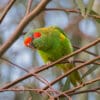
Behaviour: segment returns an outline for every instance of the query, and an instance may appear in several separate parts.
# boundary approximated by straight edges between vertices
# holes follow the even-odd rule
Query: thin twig
[[[79,13],[81,12],[77,9],[70,9],[58,8],[46,8],[43,10],[48,11],[59,11],[70,12],[75,13]]]
[[[16,64],[5,58],[1,57],[0,59],[14,66],[15,66],[20,69],[26,72],[28,72],[28,70],[21,66]]]
[[[62,75],[57,78],[50,83],[49,85],[52,85],[59,81],[61,79],[67,76],[72,73],[72,72],[81,68],[92,63],[93,62],[99,59],[100,59],[100,56],[96,57],[93,59],[79,65],[69,70],[69,71]],[[46,86],[43,88],[44,90],[48,88],[50,87]]]
[[[63,93],[65,93],[69,95],[74,94],[76,90],[78,90],[83,87],[87,85],[91,84],[95,82],[100,81],[100,77],[97,77],[97,78],[84,83],[79,85],[78,86],[73,88],[73,89],[68,90]],[[64,95],[62,94],[60,94],[59,97]]]
[[[69,12],[81,14],[79,10],[80,9],[71,9],[59,8],[45,8],[46,11],[60,11]],[[100,15],[90,15],[90,14],[87,16],[92,17],[98,19],[100,19]]]
[[[72,53],[65,56],[53,62],[47,66],[43,67],[40,67],[39,70],[36,71],[36,73],[38,73],[44,70],[49,68],[54,65],[59,63],[60,62],[73,56],[79,53],[84,51],[84,50],[89,48],[99,43],[100,42],[100,38],[97,39],[91,43],[73,52]]]
[[[14,92],[19,91],[34,91],[38,93],[44,93],[48,95],[48,96],[52,96],[47,94],[49,93],[47,92],[53,92],[53,90],[47,90],[45,91],[41,89],[35,89],[31,88],[33,89],[25,88],[21,89],[19,88],[15,89],[17,88],[12,88],[8,89],[4,89],[0,90],[0,92],[11,91],[16,91]],[[85,90],[74,92],[73,91],[69,93],[68,92],[66,93],[71,96],[74,95],[81,94],[89,92],[93,92],[98,93],[96,91],[100,90],[100,87],[96,87],[96,88]],[[61,92],[60,93],[58,96],[54,97],[55,99],[61,96],[65,96],[67,95],[63,94],[67,92]],[[70,98],[71,97],[67,96],[69,98],[69,99],[70,100]]]
[[[19,68],[25,71],[24,71],[29,73],[29,71],[28,70],[22,67],[23,67],[13,63],[14,63],[4,58],[1,58],[3,60],[17,67],[17,68]],[[33,76],[35,76],[37,79],[44,83],[44,84],[46,84],[46,85],[50,83],[42,77],[37,74],[34,74],[32,72]],[[70,100],[72,99],[69,96],[63,93],[61,93],[62,95],[66,96]],[[84,61],[80,61],[80,60],[75,60],[75,62],[81,62],[81,63],[84,63]],[[50,89],[55,91],[50,85],[49,87]],[[76,92],[72,94],[75,95],[78,94],[79,92]],[[80,93],[84,93],[80,91]],[[47,91],[44,90],[46,93]],[[71,93],[70,95],[72,95]],[[98,64],[98,63],[97,64]],[[42,79],[43,79],[43,80]],[[95,91],[94,91],[95,92]],[[56,92],[55,93],[56,93]],[[58,93],[58,92],[57,92]],[[84,92],[85,93],[85,92]]]
[[[1,23],[10,9],[15,2],[17,0],[10,0],[10,1],[4,10],[1,16],[0,17],[0,23]]]
[[[37,5],[39,6],[35,6],[37,7],[26,16],[22,19],[20,23],[17,27],[13,33],[9,38],[8,36],[8,40],[2,45],[1,44],[0,51],[0,58],[9,48],[21,35],[23,30],[28,23],[32,20],[33,20],[34,16],[35,17],[43,11],[45,7],[51,0],[41,0],[41,2]]]
[[[89,92],[93,92],[97,93],[98,90],[100,90],[100,87],[91,89],[80,91],[73,93],[68,94],[71,95],[75,95],[85,93]],[[100,93],[99,92],[99,94],[100,94]]]
[[[87,50],[85,50],[83,51],[94,56],[98,56],[98,55],[94,53]],[[75,45],[73,45],[74,48],[79,49],[81,48]]]
[[[95,45],[100,42],[100,38],[98,38],[98,39],[87,45],[82,48],[79,49],[68,55],[61,58],[56,61],[51,63],[52,64],[46,65],[42,65],[44,66],[38,67],[40,68],[36,70],[32,73],[38,73],[47,69],[51,67],[54,67],[52,66],[60,62],[73,56],[74,55],[75,55],[85,50],[86,49],[87,49]],[[22,81],[32,76],[31,72],[30,74],[29,72],[28,74],[10,83],[5,85],[4,87],[1,87],[1,89],[5,89],[10,87],[20,82],[21,81]],[[47,85],[46,88],[48,87]],[[85,63],[87,63],[86,61]],[[84,63],[83,62],[83,64],[84,64]],[[72,69],[71,68],[71,70],[72,70]],[[54,82],[53,81],[53,83],[54,83]]]
[[[27,88],[22,88],[24,89],[16,88],[11,88],[7,89],[0,89],[0,92],[11,91],[37,91],[35,92],[45,91],[41,89],[35,89],[31,88],[33,89]]]
[[[28,0],[28,3],[26,11],[26,15],[28,15],[30,12],[33,0]]]
[[[100,19],[100,15],[89,15],[89,17],[94,17],[92,18]]]
[[[82,63],[87,62],[82,60],[76,59],[72,61],[74,63]],[[70,63],[70,62],[65,60],[65,61],[60,62],[57,64],[63,64]],[[100,62],[96,62],[98,61],[91,63],[93,64],[100,65]]]
[[[1,57],[0,59],[1,59],[11,64],[24,71],[28,73],[30,73],[30,71],[29,71],[23,67],[13,63],[13,62],[10,61],[5,58]],[[50,84],[49,83],[48,81],[39,75],[34,73],[31,71],[32,75],[33,76],[39,80],[46,85]],[[50,86],[49,85],[50,89],[54,89]]]
[[[39,88],[40,89],[28,88],[22,88],[24,89],[18,88],[11,88],[7,89],[0,89],[0,92],[13,91],[17,92],[18,91],[33,91],[39,93],[44,93],[48,95],[48,96],[52,98],[53,97],[54,99],[54,96],[52,96],[48,93],[55,92],[59,93],[59,95],[62,94],[66,97],[69,99],[67,100],[72,100],[71,97],[66,94],[63,93],[65,92],[62,92],[54,90],[43,90]]]

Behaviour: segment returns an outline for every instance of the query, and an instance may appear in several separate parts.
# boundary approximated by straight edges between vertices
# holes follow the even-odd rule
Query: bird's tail
[[[69,78],[71,82],[73,85],[73,86],[77,86],[77,85],[82,83],[82,80],[78,71],[76,71],[72,72],[69,76]],[[67,63],[69,64],[61,64],[59,67],[64,71],[62,72],[67,72],[68,71],[72,68],[76,66],[72,63]]]

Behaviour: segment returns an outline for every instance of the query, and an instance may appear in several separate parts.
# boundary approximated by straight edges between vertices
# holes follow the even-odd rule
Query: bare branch
[[[60,76],[50,83],[49,85],[52,85],[59,81],[61,79],[67,76],[72,73],[72,72],[81,68],[92,63],[93,62],[99,59],[100,59],[100,56],[99,56],[97,57],[96,57],[93,59],[79,65],[71,69],[64,74]],[[50,87],[47,86],[43,88],[44,90]]]
[[[100,42],[100,38],[98,38],[98,39],[87,45],[82,48],[79,49],[68,55],[63,57],[52,63],[48,65],[44,65],[40,67],[38,68],[40,69],[36,69],[33,73],[35,73],[35,74],[45,70],[51,67],[54,67],[52,66],[66,59],[70,58],[70,57],[79,53],[85,50],[86,49],[87,49],[95,45]],[[47,89],[48,88],[50,84],[55,84],[56,82],[57,81],[64,77],[75,70],[76,70],[82,67],[91,63],[92,62],[97,61],[95,60],[100,59],[100,56],[95,57],[93,60],[91,60],[86,62],[70,70],[66,73],[60,77],[58,78],[54,81],[53,81],[43,89]],[[28,73],[28,74],[10,83],[5,85],[4,87],[1,87],[1,89],[5,89],[10,87],[20,82],[21,81],[22,81],[32,76],[32,73]]]
[[[66,12],[79,13],[81,16],[81,12],[77,9],[70,9],[58,8],[45,8],[46,11],[62,11]],[[98,19],[100,19],[100,15],[90,15],[90,14],[87,16],[92,17]]]
[[[85,50],[83,51],[94,56],[98,56],[98,55],[94,53],[87,50]],[[75,45],[73,45],[74,48],[79,49],[81,48]]]
[[[25,68],[14,63],[5,58],[1,57],[0,59],[7,62],[8,63],[14,66],[15,66],[20,69],[26,72],[27,72],[27,68],[26,70]]]
[[[51,0],[41,0],[41,1],[35,9],[31,12],[29,13],[31,14],[29,14],[23,18],[19,25],[17,27],[14,32],[11,36],[12,37],[9,37],[7,41],[0,47],[0,58],[9,48],[21,35],[23,30],[28,23],[35,17],[40,13],[42,12],[45,7]]]
[[[75,91],[87,85],[91,84],[95,82],[100,81],[100,77],[97,77],[97,78],[84,83],[79,85],[78,86],[64,92],[65,93],[69,95],[74,95],[75,92],[77,95],[77,91],[76,93]],[[63,94],[58,95],[61,96],[63,96]],[[99,89],[100,89],[100,88],[99,87]]]
[[[8,37],[8,39],[0,48],[0,59],[1,59],[17,67],[26,72],[27,72],[27,74],[10,83],[6,84],[2,87],[0,88],[0,92],[7,91],[34,91],[38,93],[44,93],[48,95],[50,100],[53,99],[51,100],[59,99],[60,96],[64,96],[68,98],[68,100],[72,100],[71,96],[74,95],[84,93],[90,92],[94,92],[99,93],[98,90],[100,90],[100,86],[99,88],[90,89],[82,91],[77,91],[76,93],[76,90],[80,90],[78,89],[82,88],[87,85],[91,84],[95,82],[100,81],[100,77],[98,77],[89,81],[83,83],[69,90],[62,92],[56,90],[51,86],[54,84],[65,77],[69,75],[74,71],[78,70],[84,67],[85,67],[90,64],[95,64],[100,65],[99,61],[96,61],[100,59],[100,56],[94,53],[87,50],[85,50],[93,46],[94,46],[99,43],[100,43],[100,38],[97,39],[91,43],[81,48],[77,47],[78,46],[73,46],[73,47],[78,49],[70,54],[63,57],[59,59],[54,62],[53,62],[48,65],[44,65],[38,68],[33,70],[34,71],[30,71],[2,57],[1,57],[10,47],[22,34],[23,32],[23,30],[30,21],[43,11],[52,11],[52,10],[68,12],[76,13],[80,14],[80,11],[77,9],[72,9],[54,8],[45,8],[46,6],[51,0],[41,0],[40,2],[34,10],[30,11],[31,10],[32,2],[34,0],[28,0],[28,6],[27,4],[26,14],[16,29],[12,35],[13,36]],[[80,52],[85,52],[89,54],[94,56],[94,58],[90,60],[86,61],[80,60],[75,59],[73,62],[77,63],[81,63],[81,64],[74,67],[62,75],[58,77],[54,80],[49,83],[49,82],[38,74],[38,73],[43,71],[51,67],[52,67],[57,64],[64,63],[68,63],[70,62],[66,61],[68,59],[73,56],[74,56],[79,53],[82,53]],[[39,80],[46,85],[44,88],[40,89],[26,89],[28,88],[23,89],[9,88],[20,82],[32,76],[33,76]],[[8,5],[5,10],[7,11],[3,12],[4,13],[1,17],[0,21],[2,22],[3,19],[9,10],[12,6],[15,1],[16,0],[12,0]],[[100,19],[100,16],[98,15],[89,15],[89,17],[91,17],[95,18]],[[81,21],[81,18],[80,19]]]
[[[77,9],[70,9],[58,8],[45,8],[46,11],[59,11],[70,12],[75,13],[79,13],[81,12]]]
[[[98,77],[94,79],[84,83],[68,91],[66,91],[66,93],[70,93],[76,91],[78,89],[82,88],[84,86],[91,84],[95,82],[100,81],[100,77]]]
[[[33,76],[41,82],[45,84],[46,85],[50,84],[49,83],[48,81],[39,75],[34,73],[31,71],[31,72],[23,67],[16,64],[15,64],[7,59],[6,59],[2,57],[0,59],[6,61],[8,63],[13,65],[14,66],[15,66],[20,69],[28,73],[32,73],[32,77]],[[48,86],[52,89],[54,89],[50,87],[52,86]]]
[[[14,92],[21,91],[34,91],[38,93],[44,93],[48,95],[50,97],[52,96],[47,94],[49,93],[47,92],[57,92],[52,90],[47,90],[45,91],[41,89],[35,89],[31,88],[33,89],[27,88],[22,88],[24,89],[18,88],[10,88],[8,89],[4,89],[0,90],[0,92],[11,91],[16,91]],[[85,90],[74,92],[72,90],[72,93],[68,93],[68,94],[67,96],[63,93],[67,93],[66,92],[60,92],[60,94],[58,96],[54,97],[56,100],[57,97],[64,96],[71,98],[68,96],[69,94],[70,96],[74,95],[81,94],[89,92],[92,92],[99,93],[96,91],[100,90],[100,87],[96,87],[96,88]],[[69,100],[70,100],[70,99],[69,98]]]
[[[1,16],[0,17],[0,23],[1,23],[10,9],[15,2],[17,0],[9,0],[12,2],[9,2],[9,3],[4,10]]]
[[[26,11],[26,15],[28,15],[30,12],[33,0],[28,0],[28,3]]]
[[[75,95],[84,93],[91,92],[99,93],[96,91],[100,90],[100,87],[91,89],[80,91],[73,93],[68,94],[71,95]]]

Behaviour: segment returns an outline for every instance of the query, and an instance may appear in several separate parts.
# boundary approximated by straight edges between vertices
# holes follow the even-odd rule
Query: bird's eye
[[[33,38],[37,38],[41,37],[41,33],[40,32],[36,32],[33,34]]]
[[[32,41],[32,37],[27,37],[24,41],[25,46],[29,47]]]

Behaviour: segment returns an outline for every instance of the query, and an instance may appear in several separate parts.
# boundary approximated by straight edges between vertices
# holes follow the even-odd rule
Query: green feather
[[[52,27],[41,28],[30,31],[25,37],[26,39],[29,35],[30,36],[36,32],[40,32],[41,33],[41,37],[34,39],[33,38],[32,44],[38,51],[38,52],[44,61],[45,63],[49,61],[55,61],[60,58],[71,53],[72,51],[73,53],[73,48],[71,43],[67,36],[65,36],[65,33],[59,28],[54,26],[50,26]],[[75,87],[77,84],[78,83],[82,82],[81,81],[80,75],[79,75],[78,71],[76,71],[69,75],[70,80]],[[74,67],[75,66],[71,63],[63,64],[64,63],[60,64],[57,64],[56,66],[61,69],[64,71],[62,72],[66,72],[70,69]]]

